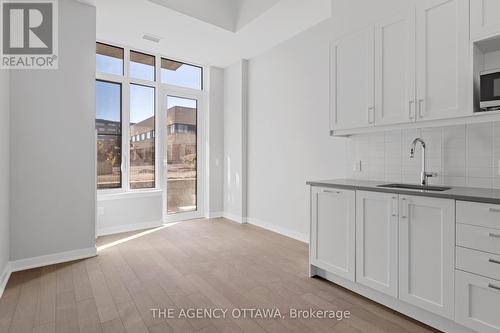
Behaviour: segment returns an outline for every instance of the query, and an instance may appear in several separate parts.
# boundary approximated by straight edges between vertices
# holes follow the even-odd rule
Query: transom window
[[[99,72],[112,74],[119,75],[123,75],[124,57],[124,49],[117,47],[101,43],[96,43],[96,71]]]
[[[198,66],[186,64],[181,62],[176,61],[163,58],[161,60],[161,83],[194,89],[202,90],[202,68]]]
[[[153,81],[155,80],[155,57],[150,55],[134,51],[130,51],[130,67],[129,69],[131,78]]]

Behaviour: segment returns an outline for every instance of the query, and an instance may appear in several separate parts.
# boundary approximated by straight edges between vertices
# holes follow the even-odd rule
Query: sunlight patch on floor
[[[145,236],[161,230],[175,225],[181,222],[174,222],[172,223],[165,224],[159,227],[135,234],[118,240],[101,246],[98,246],[97,249],[98,252],[117,245],[122,244],[129,241]]]

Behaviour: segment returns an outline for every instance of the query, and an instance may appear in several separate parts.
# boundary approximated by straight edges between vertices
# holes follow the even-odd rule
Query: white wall
[[[419,145],[413,160],[409,158],[410,144],[416,136],[424,139],[427,145],[427,170],[438,173],[438,177],[429,179],[430,184],[444,184],[456,186],[461,186],[491,188],[500,188],[500,122],[436,128],[401,130],[354,136],[350,139],[348,148],[349,154],[347,161],[349,170],[349,177],[359,179],[383,180],[390,182],[403,182],[418,183],[420,179],[421,161],[421,149]],[[354,161],[361,161],[362,167],[360,172],[351,171]]]
[[[248,118],[248,222],[269,228],[296,238],[307,240],[309,226],[307,180],[345,177],[345,139],[329,137],[329,43],[331,22],[325,22],[260,56],[249,60]]]
[[[9,85],[9,71],[5,70],[0,70],[0,295],[1,297],[3,281],[6,277],[5,272],[10,256],[9,239],[9,156],[9,112],[10,108],[9,97],[10,92]]]
[[[224,150],[224,70],[216,67],[209,67],[209,99],[208,103],[209,107],[208,111],[209,115],[208,120],[208,166],[207,170],[208,178],[208,216],[220,216],[224,209],[223,194]]]
[[[20,70],[11,72],[10,162],[11,176],[10,202],[11,216],[11,260],[15,260],[79,249],[95,247],[95,138],[94,134],[95,110],[95,8],[72,0],[59,1],[59,70]]]
[[[163,224],[162,209],[162,190],[139,194],[131,193],[103,196],[98,199],[97,236],[159,226]]]
[[[375,1],[371,0],[332,0],[332,27],[327,31],[322,32],[323,35],[330,34],[333,40],[345,34],[367,26],[392,14],[398,13],[402,10],[408,9],[415,4],[415,0],[379,0]]]
[[[224,213],[227,217],[241,223],[246,215],[246,140],[246,117],[247,71],[247,60],[242,60],[228,67],[224,71],[224,205]]]
[[[389,14],[409,7],[412,0],[382,0],[378,1],[362,0],[332,0],[332,18],[329,19],[260,55],[249,60],[248,77],[248,201],[248,221],[299,239],[308,239],[308,195],[305,183],[307,180],[345,177],[347,173],[347,139],[329,137],[329,43],[336,38],[372,23]],[[231,151],[229,147],[225,146],[226,151]]]

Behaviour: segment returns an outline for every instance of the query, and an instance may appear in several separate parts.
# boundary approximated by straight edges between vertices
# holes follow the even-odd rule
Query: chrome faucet
[[[421,181],[421,185],[423,186],[427,185],[428,181],[428,177],[436,177],[438,173],[430,172],[426,172],[426,145],[423,139],[420,138],[416,138],[412,143],[410,151],[410,158],[414,158],[414,154],[417,142],[418,143],[420,143],[422,147],[422,160]]]

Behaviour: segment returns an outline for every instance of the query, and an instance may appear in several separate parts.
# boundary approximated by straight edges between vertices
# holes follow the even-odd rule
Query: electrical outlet
[[[98,207],[98,216],[103,216],[105,214],[104,207]]]

